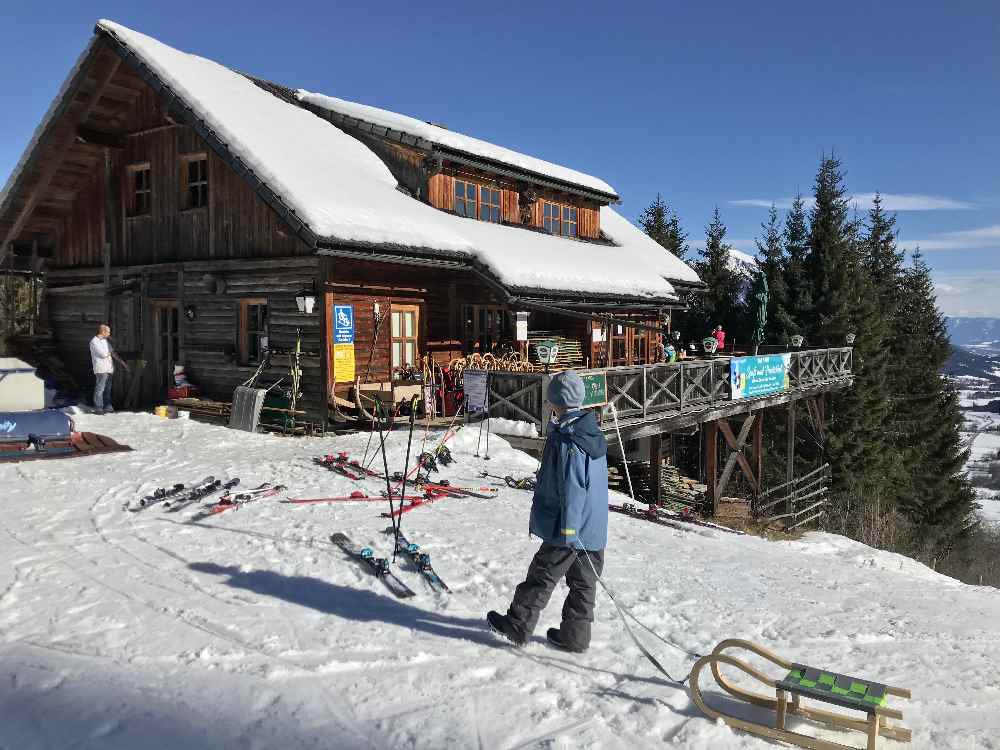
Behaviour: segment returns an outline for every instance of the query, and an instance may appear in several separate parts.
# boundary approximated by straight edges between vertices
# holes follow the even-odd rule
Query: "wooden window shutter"
[[[454,209],[454,180],[452,176],[439,173],[428,178],[428,196],[430,204],[437,208],[450,211]]]
[[[594,239],[600,237],[600,214],[599,209],[587,208],[579,208],[579,214],[580,215],[578,232],[579,236]]]
[[[502,190],[502,207],[503,221],[509,223],[520,224],[519,194],[516,191],[510,190]]]

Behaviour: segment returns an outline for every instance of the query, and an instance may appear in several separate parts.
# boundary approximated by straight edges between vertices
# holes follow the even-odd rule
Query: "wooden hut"
[[[402,115],[253,78],[108,21],[102,21],[44,117],[0,197],[0,254],[30,257],[46,284],[44,319],[58,352],[81,382],[90,382],[87,342],[100,322],[109,322],[118,351],[141,366],[140,401],[162,401],[178,363],[208,397],[229,400],[233,387],[253,376],[266,349],[279,369],[300,338],[302,354],[301,408],[312,422],[325,424],[335,395],[347,399],[357,378],[388,383],[429,355],[440,361],[516,341],[518,313],[528,313],[528,332],[560,337],[578,366],[632,365],[653,361],[665,312],[680,305],[681,293],[702,286],[695,273],[615,212],[618,193],[603,180]],[[130,384],[122,374],[115,387],[118,401]],[[337,313],[347,310],[351,327],[338,326]]]

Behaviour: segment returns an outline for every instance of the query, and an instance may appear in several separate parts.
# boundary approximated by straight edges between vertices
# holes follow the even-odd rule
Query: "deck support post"
[[[661,501],[662,493],[661,473],[662,455],[662,434],[657,434],[650,437],[649,444],[649,473],[650,489],[651,493],[650,498],[650,504],[658,505]]]
[[[796,401],[792,400],[788,402],[787,411],[787,423],[786,427],[787,437],[786,478],[786,483],[792,482],[794,475],[795,443],[796,431]],[[785,509],[786,513],[791,512],[791,501],[789,501]]]
[[[763,478],[764,459],[763,452],[763,421],[765,410],[761,410],[757,415],[753,428],[753,439],[754,463],[757,491],[758,497],[763,490],[764,483]]]
[[[704,424],[704,458],[705,476],[704,481],[707,487],[707,500],[712,517],[717,512],[717,495],[716,490],[717,470],[718,421],[711,421]]]

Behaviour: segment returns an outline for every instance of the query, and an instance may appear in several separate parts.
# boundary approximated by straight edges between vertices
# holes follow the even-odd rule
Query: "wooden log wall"
[[[114,269],[111,278],[111,289],[121,289],[125,283],[131,291],[110,296],[110,318],[105,317],[105,301],[101,270],[55,272],[46,304],[56,343],[71,373],[82,383],[93,383],[88,345],[100,322],[109,322],[113,328],[112,341],[120,352],[153,363],[159,342],[153,338],[155,303],[177,301],[182,359],[189,378],[207,398],[230,401],[233,389],[251,377],[257,366],[242,366],[238,360],[240,299],[260,298],[267,299],[269,344],[272,349],[292,350],[298,328],[302,334],[302,373],[300,406],[316,423],[326,419],[326,388],[321,330],[322,294],[316,294],[317,303],[312,314],[298,313],[295,296],[314,287],[319,259],[312,256],[278,261],[250,260],[236,264],[228,262],[175,264],[156,267]],[[163,403],[167,384],[154,382],[151,367],[143,384],[143,404]],[[272,370],[266,371],[261,381],[268,386],[282,376],[289,385],[288,358],[275,356]],[[203,279],[208,273],[225,284],[224,291],[212,291]],[[115,380],[117,396],[124,396],[125,379]],[[194,321],[184,317],[184,307],[194,307]]]
[[[93,288],[69,293],[46,294],[46,307],[55,345],[66,369],[83,388],[92,390],[94,381],[89,345],[100,324],[105,322],[105,303],[102,289]]]
[[[106,180],[103,154],[99,164],[78,167],[91,171],[91,179],[78,194],[61,227],[55,253],[49,264],[53,268],[101,267],[105,242],[111,243],[111,266],[124,266],[216,258],[282,257],[308,254],[313,251],[289,231],[283,219],[256,194],[248,182],[230,169],[191,128],[167,125],[157,96],[137,78],[130,83],[142,91],[121,113],[123,131],[141,134],[123,138],[124,148],[107,148],[110,167]],[[208,206],[183,209],[186,161],[183,157],[205,153],[208,166]],[[147,215],[130,217],[125,214],[130,185],[128,165],[150,164],[151,208]],[[114,212],[106,226],[104,219],[107,211]]]
[[[299,358],[302,371],[300,407],[315,421],[326,420],[326,392],[320,332],[321,295],[317,294],[317,302],[312,314],[298,313],[295,297],[304,289],[312,290],[318,263],[316,258],[284,259],[280,268],[270,264],[247,262],[245,270],[214,274],[225,282],[225,292],[213,293],[203,281],[204,271],[184,271],[183,305],[195,307],[195,320],[182,319],[184,345],[182,353],[189,379],[201,387],[203,395],[230,402],[233,389],[252,377],[257,365],[242,365],[239,361],[239,315],[241,299],[266,299],[268,304],[268,329],[269,345],[272,349],[291,350],[295,347],[296,329],[301,329],[303,355]],[[272,368],[263,373],[261,383],[266,387],[284,377],[281,388],[290,385],[287,356],[272,357]]]

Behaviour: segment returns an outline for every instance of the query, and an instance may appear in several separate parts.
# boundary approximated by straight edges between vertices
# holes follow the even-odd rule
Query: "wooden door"
[[[156,301],[153,305],[153,353],[152,372],[157,394],[165,394],[165,389],[174,386],[173,372],[174,364],[179,362],[179,313],[176,301]]]
[[[420,370],[419,335],[419,305],[395,304],[391,308],[391,358],[392,378],[396,378],[399,370],[409,366]]]
[[[608,334],[609,367],[631,365],[631,358],[633,338],[633,329],[613,322],[609,327]]]

